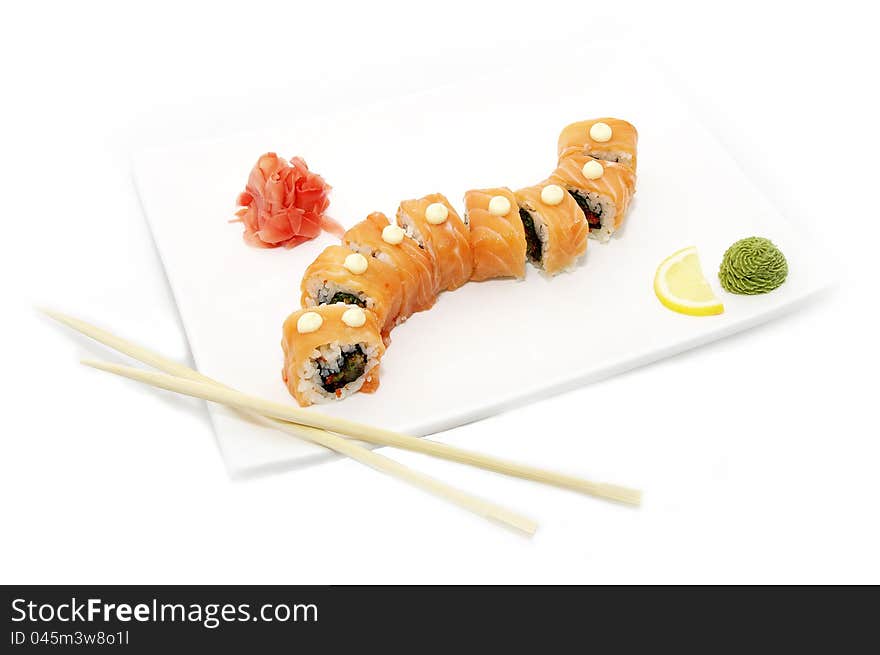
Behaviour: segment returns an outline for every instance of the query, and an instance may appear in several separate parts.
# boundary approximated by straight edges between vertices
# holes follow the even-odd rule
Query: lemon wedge
[[[724,311],[723,304],[715,295],[703,274],[696,247],[692,246],[678,251],[666,258],[659,266],[656,272],[654,282],[654,290],[661,303],[671,310],[684,314],[697,316],[716,315]]]

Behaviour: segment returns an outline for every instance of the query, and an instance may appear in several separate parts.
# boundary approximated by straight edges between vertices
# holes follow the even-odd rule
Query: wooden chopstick
[[[538,481],[602,498],[633,505],[640,505],[641,491],[612,484],[594,482],[577,477],[512,462],[460,449],[426,439],[419,439],[298,408],[238,394],[238,396],[261,403],[268,403],[292,417],[276,424],[290,426],[289,420],[301,427],[308,425],[340,432],[379,445],[389,445],[481,467],[501,473]],[[192,369],[78,319],[54,311],[42,310],[50,317],[112,348],[154,367],[181,378],[222,388],[235,396],[236,392]],[[144,375],[159,375],[128,367],[116,367],[112,372],[151,384],[153,383],[140,378]],[[105,370],[117,366],[100,363],[97,367]],[[326,423],[319,424],[320,419],[326,419]],[[252,406],[243,408],[253,410]],[[266,413],[255,410],[259,414]]]
[[[396,447],[474,466],[504,474],[540,482],[577,491],[594,496],[633,505],[640,504],[641,492],[620,486],[593,482],[572,476],[505,460],[425,439],[421,439],[340,418],[319,413],[241,393],[218,385],[96,360],[82,360],[83,364],[161,388],[283,420],[339,433],[373,444]]]
[[[537,523],[531,519],[499,505],[464,492],[437,479],[417,471],[383,455],[363,447],[352,441],[329,432],[309,426],[293,424],[244,409],[244,413],[260,422],[349,457],[373,469],[400,479],[483,517],[506,525],[531,536],[537,531]],[[57,321],[113,349],[183,380],[195,381],[223,389],[223,385],[184,365],[176,362],[79,319],[55,311],[42,309],[43,313]]]

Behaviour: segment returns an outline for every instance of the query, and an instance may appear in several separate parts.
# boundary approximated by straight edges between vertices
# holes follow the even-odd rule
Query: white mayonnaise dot
[[[361,253],[352,253],[345,258],[343,266],[352,273],[358,275],[364,273],[368,267],[368,260]]]
[[[610,140],[612,136],[612,130],[610,126],[603,122],[597,122],[592,125],[589,133],[591,139],[597,142],[606,142]]]
[[[323,325],[323,319],[321,315],[315,312],[306,312],[300,316],[297,322],[297,331],[301,334],[311,333],[317,331]]]
[[[444,204],[437,202],[439,203],[432,203],[426,208],[425,215],[426,220],[431,224],[436,225],[442,224],[448,218],[448,209]]]
[[[508,198],[497,194],[490,199],[488,207],[488,211],[492,214],[498,216],[505,216],[510,212],[511,204]]]
[[[596,160],[588,160],[582,168],[583,175],[588,179],[592,180],[600,178],[604,173],[604,167]]]
[[[403,241],[405,234],[404,230],[399,226],[395,224],[392,224],[385,227],[382,232],[382,239],[387,243],[393,245],[398,245]]]
[[[545,204],[553,206],[558,205],[561,203],[564,197],[564,191],[559,185],[551,184],[544,187],[541,191],[541,199]]]
[[[355,306],[345,311],[342,315],[342,320],[347,326],[355,328],[363,326],[366,321],[366,314],[362,308]]]

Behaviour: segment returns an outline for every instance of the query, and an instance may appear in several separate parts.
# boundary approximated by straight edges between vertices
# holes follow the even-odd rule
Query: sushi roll
[[[379,364],[385,350],[376,316],[368,310],[343,304],[319,306],[294,312],[284,321],[282,343],[284,362],[282,377],[290,392],[301,406],[343,399],[357,392],[371,393],[379,386]]]
[[[355,253],[340,244],[327,247],[306,270],[301,285],[301,303],[304,308],[340,303],[355,305],[370,310],[376,317],[387,346],[388,335],[399,315],[403,293],[399,276],[393,266],[379,259]]]
[[[350,250],[361,254],[368,258],[374,258],[394,268],[401,283],[401,306],[394,324],[400,324],[414,313],[430,309],[435,303],[439,288],[437,265],[432,253],[406,234],[396,223],[391,223],[385,215],[380,212],[374,212],[343,234],[343,244]]]
[[[420,198],[401,202],[397,214],[397,222],[418,244],[432,253],[436,263],[440,291],[457,289],[470,279],[473,267],[473,260],[470,244],[468,227],[459,216],[446,198],[441,194],[435,193]]]
[[[585,216],[572,195],[556,184],[545,182],[540,184],[522,189],[515,193],[519,214],[524,228],[526,243],[526,254],[529,261],[549,274],[553,275],[573,267],[579,257],[586,252],[589,229]]]
[[[504,277],[525,278],[526,240],[524,226],[519,214],[517,200],[510,189],[503,187],[468,191],[464,195],[465,211],[465,220],[469,227],[470,244],[473,256],[473,270],[470,280],[479,281]]]
[[[600,160],[585,155],[571,154],[560,160],[559,165],[550,177],[549,182],[561,186],[568,191],[583,211],[590,226],[590,236],[604,242],[621,226],[635,190],[636,177],[632,168],[622,164]]]
[[[625,120],[614,118],[600,118],[574,123],[565,127],[560,134],[558,141],[558,156],[560,160],[570,154],[581,154],[604,160],[623,164],[635,171],[637,162],[637,147],[638,135],[635,127]]]

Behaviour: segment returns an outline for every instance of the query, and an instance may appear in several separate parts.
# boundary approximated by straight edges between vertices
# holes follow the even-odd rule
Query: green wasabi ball
[[[787,262],[783,254],[770,240],[759,237],[750,237],[738,241],[729,247],[724,254],[718,275],[723,288],[732,293],[754,295],[767,293],[777,288],[785,282],[788,272]]]

